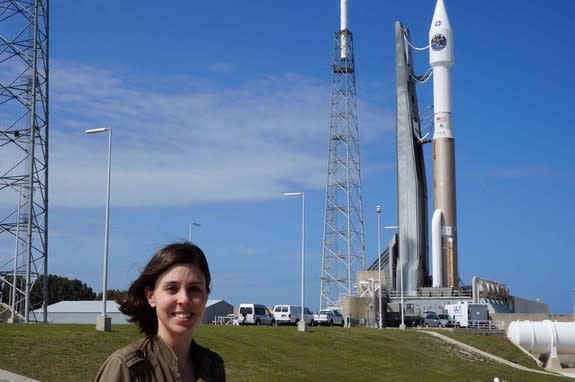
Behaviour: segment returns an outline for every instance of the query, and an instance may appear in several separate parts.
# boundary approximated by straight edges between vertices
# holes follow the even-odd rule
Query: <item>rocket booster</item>
[[[453,34],[445,6],[444,0],[437,0],[433,17],[429,32],[429,57],[433,72],[434,126],[434,133],[432,141],[434,199],[435,209],[441,211],[441,264],[442,286],[451,287],[457,287],[458,283],[457,256],[457,244],[455,166],[454,141],[451,121],[452,117],[451,68],[453,64]]]

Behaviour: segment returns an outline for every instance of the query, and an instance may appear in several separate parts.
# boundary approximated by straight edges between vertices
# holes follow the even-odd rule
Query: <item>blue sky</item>
[[[126,289],[154,252],[166,243],[187,238],[189,225],[194,221],[193,240],[207,253],[213,276],[213,298],[223,298],[237,306],[240,302],[299,303],[301,201],[283,196],[284,192],[306,192],[306,306],[318,309],[327,157],[333,36],[339,29],[339,0],[167,2],[126,0],[120,2],[55,0],[51,2],[50,191],[49,273],[80,279],[101,291],[107,136],[83,134],[85,129],[110,125],[113,135],[109,288]],[[547,302],[552,313],[571,312],[575,262],[572,219],[575,171],[569,148],[575,137],[568,114],[573,109],[573,27],[574,1],[552,0],[542,6],[518,0],[479,2],[445,0],[454,34],[455,62],[453,69],[453,126],[456,143],[457,194],[460,277],[468,284],[474,274],[507,284],[515,296]],[[399,19],[410,29],[414,45],[424,47],[435,4],[433,0],[394,2],[349,0],[349,28],[354,36],[367,263],[377,258],[376,204],[383,205],[382,225],[396,224],[394,22]],[[420,110],[431,104],[432,85],[419,86]],[[421,74],[429,68],[427,51],[416,54],[416,71]],[[388,242],[392,232],[382,231],[382,243]],[[424,152],[430,158],[430,144]]]

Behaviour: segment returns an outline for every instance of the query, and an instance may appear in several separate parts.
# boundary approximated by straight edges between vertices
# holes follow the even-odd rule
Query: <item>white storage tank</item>
[[[507,331],[507,335],[511,342],[527,350],[529,353],[538,355],[555,353],[556,354],[575,354],[575,322],[556,322],[548,320],[542,321],[514,321],[509,324]],[[552,351],[555,346],[556,352]]]

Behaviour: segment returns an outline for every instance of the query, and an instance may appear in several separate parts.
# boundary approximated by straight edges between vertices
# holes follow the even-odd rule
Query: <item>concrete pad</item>
[[[36,380],[7,371],[3,370],[0,369],[0,382],[41,382]]]

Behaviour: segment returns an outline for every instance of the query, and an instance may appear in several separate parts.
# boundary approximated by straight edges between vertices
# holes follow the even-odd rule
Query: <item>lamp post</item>
[[[380,220],[380,214],[382,210],[381,206],[377,204],[376,208],[377,220],[377,246],[378,264],[378,268],[379,302],[379,329],[383,328],[382,327],[382,302],[381,271],[381,255]]]
[[[284,196],[301,196],[302,202],[302,214],[301,233],[301,305],[300,320],[298,323],[298,331],[305,332],[306,330],[306,325],[304,313],[304,274],[305,244],[305,196],[304,192],[292,192],[290,193],[284,193]]]
[[[402,259],[398,259],[400,260],[400,300],[401,316],[401,320],[400,329],[405,329],[404,316],[404,303],[403,282],[403,263]],[[386,226],[383,228],[388,229],[393,229],[398,230],[400,226]]]
[[[100,317],[97,317],[96,325],[96,329],[102,331],[111,331],[111,317],[106,316],[106,299],[108,264],[109,240],[109,221],[110,199],[111,167],[111,156],[112,134],[112,128],[96,128],[85,130],[85,134],[92,134],[108,132],[108,144],[107,167],[107,184],[106,199],[105,220],[104,243],[104,255],[103,278],[102,301],[102,313]]]
[[[196,226],[199,227],[200,225],[199,223],[193,222],[189,224],[189,233],[188,240],[191,244],[192,240],[192,226]]]
[[[573,311],[573,321],[575,321],[575,288],[573,288],[573,300],[572,304],[573,306],[572,305]]]

